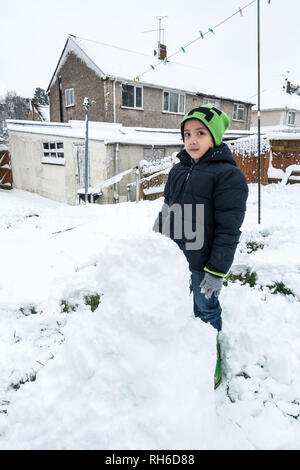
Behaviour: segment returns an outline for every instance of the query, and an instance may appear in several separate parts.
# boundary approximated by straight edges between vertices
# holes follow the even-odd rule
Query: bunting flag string
[[[243,11],[245,10],[254,3],[258,0],[253,0],[241,8],[240,6],[237,11],[219,23],[214,26],[210,28],[204,33],[199,29],[199,36],[187,44],[181,47],[172,54],[167,57],[163,60],[160,60],[155,66],[151,65],[149,69],[146,70],[133,79],[133,82],[139,82],[141,77],[150,71],[153,70],[163,63],[163,64],[167,64],[170,59],[176,55],[181,52],[186,53],[186,49],[200,39],[204,39],[204,35],[211,33],[215,35],[215,29],[219,27],[236,15],[238,14],[243,17]],[[268,4],[270,4],[272,0],[267,0]]]

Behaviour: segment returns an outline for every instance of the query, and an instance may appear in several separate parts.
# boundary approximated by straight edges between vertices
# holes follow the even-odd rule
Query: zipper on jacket
[[[195,165],[194,165],[192,166],[191,166],[179,190],[177,190],[177,191],[174,198],[172,200],[171,205],[177,202],[180,203],[182,199],[184,193],[185,187],[189,179]]]
[[[192,165],[190,168],[188,173],[186,177],[183,185],[181,190],[180,201],[181,202],[183,198],[185,191],[186,185],[190,177],[195,165]]]
[[[190,176],[193,169],[193,166],[191,166],[191,167],[186,177],[185,183],[186,182],[187,182]]]

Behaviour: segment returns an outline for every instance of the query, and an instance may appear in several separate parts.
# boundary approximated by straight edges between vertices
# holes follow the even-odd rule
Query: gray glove
[[[200,284],[200,289],[201,293],[205,294],[205,299],[209,300],[213,293],[216,297],[218,297],[222,288],[223,282],[223,278],[214,276],[207,272],[205,272],[205,274],[204,278]]]

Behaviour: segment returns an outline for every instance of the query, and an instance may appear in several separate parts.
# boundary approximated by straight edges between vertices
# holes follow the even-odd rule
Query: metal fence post
[[[140,186],[139,179],[139,170],[137,166],[136,168],[135,174],[136,176],[136,203],[140,202],[139,201]]]
[[[129,184],[127,184],[127,202],[131,202],[131,185]]]

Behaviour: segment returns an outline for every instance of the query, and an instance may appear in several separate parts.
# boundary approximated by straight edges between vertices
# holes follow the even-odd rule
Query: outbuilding
[[[67,123],[52,123],[8,120],[9,141],[14,187],[33,192],[45,197],[69,204],[74,205],[79,202],[78,193],[83,193],[85,184],[85,123],[81,121],[71,121]],[[179,130],[132,128],[124,128],[122,124],[89,122],[89,192],[93,194],[98,203],[111,203],[127,201],[128,195],[127,184],[136,181],[135,170],[141,160],[155,161],[178,151],[182,148],[182,142]],[[131,198],[135,200],[135,187],[131,191]],[[120,176],[111,180],[116,174]]]

